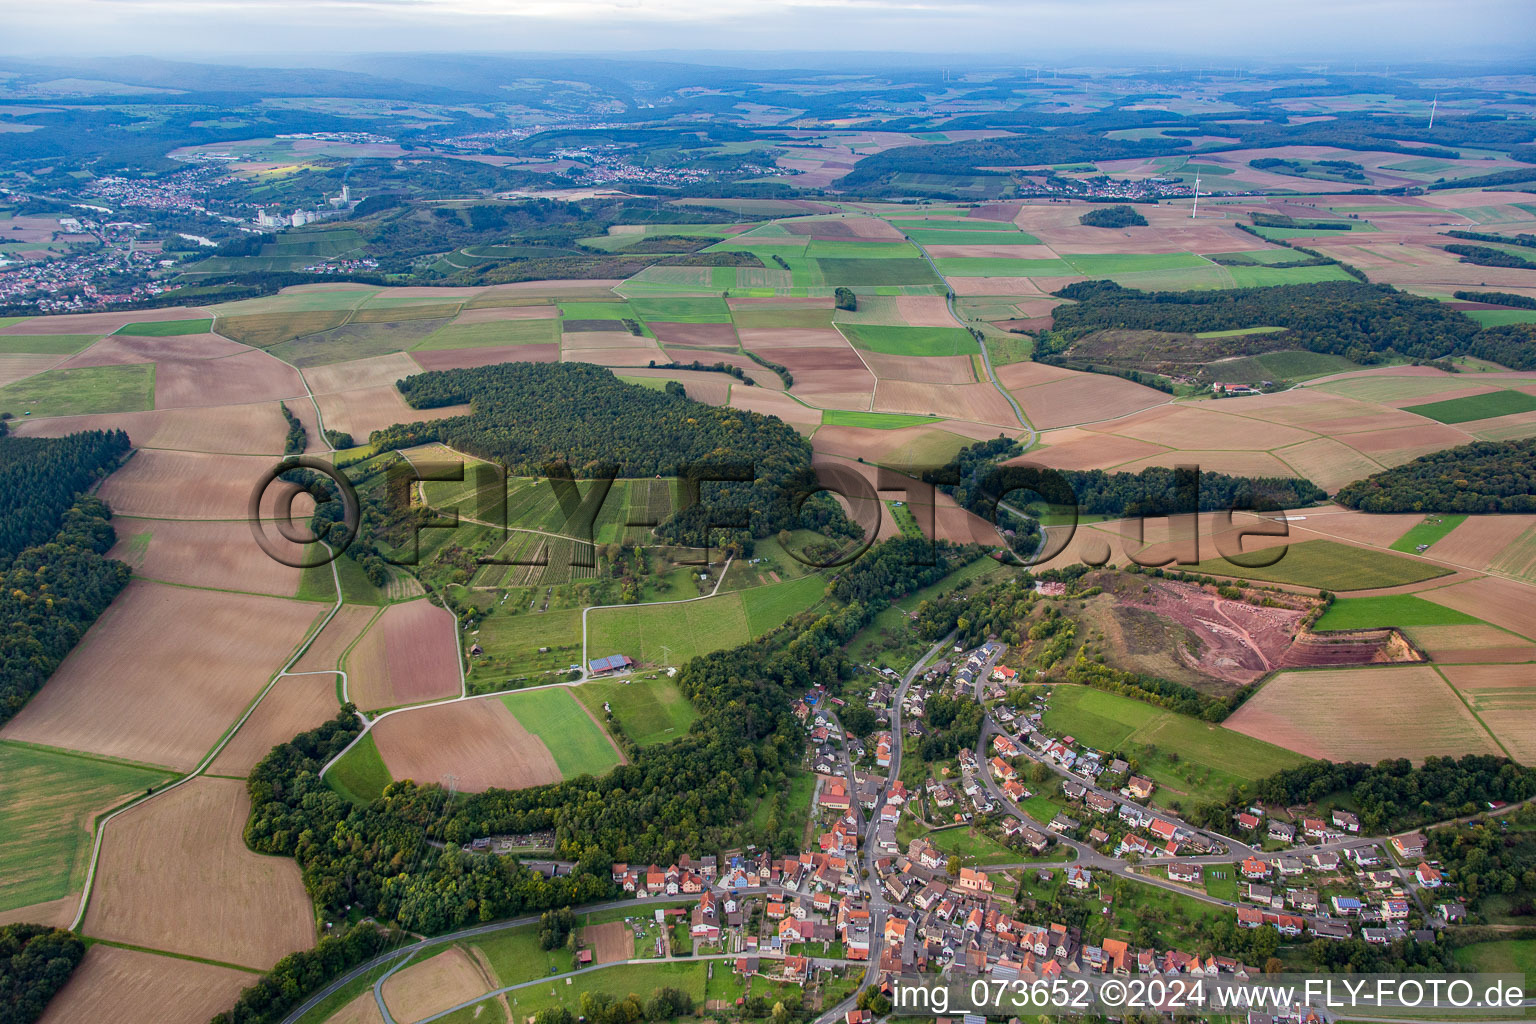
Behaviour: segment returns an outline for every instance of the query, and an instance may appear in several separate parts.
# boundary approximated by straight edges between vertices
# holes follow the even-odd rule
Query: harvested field
[[[197,361],[236,355],[251,351],[247,347],[214,334],[204,333],[166,337],[123,335],[114,335],[104,338],[62,364],[67,367],[109,365],[166,361]]]
[[[307,335],[314,334],[337,328],[347,321],[351,313],[351,309],[340,308],[302,311],[253,313],[219,317],[215,323],[215,332],[240,343],[259,348],[266,348]]]
[[[219,775],[248,776],[258,762],[268,754],[274,746],[287,742],[300,733],[317,727],[335,716],[339,708],[336,675],[327,673],[319,675],[291,675],[280,678],[262,699],[254,711],[210,765],[209,772]]]
[[[732,388],[733,379],[727,375],[710,372],[696,372],[684,370],[661,370],[638,367],[630,369],[625,369],[620,372],[621,379],[637,382],[675,381],[683,384],[687,395],[691,400],[719,406],[727,405]]]
[[[14,423],[12,430],[21,436],[57,436],[92,429],[125,429],[136,447],[227,454],[258,454],[281,455],[288,427],[277,402],[217,407],[58,417]],[[312,419],[313,411],[308,402],[293,402],[289,407],[302,419],[307,415]]]
[[[1478,570],[1492,568],[1502,553],[1536,525],[1536,515],[1476,515],[1469,517],[1442,539],[1434,543],[1428,554],[1436,559]]]
[[[634,936],[630,926],[621,920],[598,925],[592,925],[582,928],[581,941],[592,948],[594,964],[601,964],[621,962],[632,958],[634,954]]]
[[[1077,378],[1081,375],[1076,371],[1043,363],[1029,362],[1019,362],[1005,365],[996,369],[997,380],[1011,391],[1061,380]]]
[[[719,348],[736,351],[738,344],[735,327],[730,323],[677,323],[662,321],[648,321],[647,325],[662,344],[674,344],[706,348]]]
[[[298,371],[266,353],[252,351],[216,359],[161,361],[156,364],[154,397],[156,409],[216,406],[277,400],[305,396],[305,389]]]
[[[256,974],[190,960],[98,944],[91,946],[79,966],[38,1019],[40,1024],[78,1024],[89,1021],[111,1021],[115,1024],[205,1024],[214,1015],[230,1009],[242,990],[256,982]]]
[[[659,363],[667,361],[665,354],[655,343],[645,339],[638,339],[646,342],[640,345],[610,346],[580,346],[567,343],[561,346],[561,361],[581,361],[603,366],[618,367],[646,367],[653,361]],[[566,337],[584,337],[580,335],[567,335]]]
[[[1287,477],[1297,475],[1291,468],[1273,455],[1263,451],[1187,450],[1165,451],[1117,467],[1118,471],[1135,473],[1152,466],[1169,467],[1196,465],[1204,472],[1214,472],[1237,476],[1268,477]]]
[[[1195,447],[1228,450],[1265,450],[1310,439],[1308,434],[1300,429],[1215,411],[1204,406],[1182,406],[1166,405],[1121,421],[1096,426],[1091,428],[1128,436],[1174,448]]]
[[[672,347],[663,349],[668,360],[688,365],[696,360],[705,365],[713,365],[717,362],[742,369],[748,379],[758,386],[780,391],[784,390],[783,380],[777,373],[761,365],[748,356],[735,351],[729,352]]]
[[[1435,625],[1412,627],[1404,631],[1410,640],[1427,654],[1432,661],[1442,666],[1461,665],[1472,663],[1516,663],[1536,660],[1536,644],[1521,639],[1497,627],[1485,624]]]
[[[1525,764],[1536,763],[1536,676],[1529,665],[1454,665],[1443,668],[1443,673],[1495,735],[1512,757]]]
[[[420,372],[418,364],[404,352],[308,368],[304,372],[304,377],[313,393],[317,395],[382,386],[393,386],[397,380]]]
[[[1489,735],[1436,670],[1427,666],[1391,666],[1334,670],[1288,671],[1277,674],[1224,722],[1225,727],[1283,746],[1310,757],[1373,763],[1385,758],[1404,757],[1421,763],[1425,757],[1500,753]]]
[[[272,457],[217,455],[152,449],[139,451],[104,481],[98,492],[117,514],[153,518],[217,519],[246,520],[250,496],[263,475],[275,465]]]
[[[924,383],[945,384],[970,384],[975,382],[976,378],[970,356],[963,355],[930,357],[889,355],[873,352],[862,352],[861,357],[878,378]]]
[[[466,308],[453,320],[453,325],[492,323],[508,320],[520,320],[557,319],[559,315],[558,307],[552,304],[503,307]]]
[[[1165,394],[1121,378],[1100,374],[1074,374],[1072,376],[1011,392],[1023,409],[1029,422],[1038,429],[1109,420],[1166,403],[1170,399]],[[1121,434],[1119,422],[1099,428]]]
[[[60,355],[38,354],[8,354],[0,354],[0,387],[43,372],[61,364],[65,357]]]
[[[1279,449],[1274,453],[1301,476],[1331,492],[1348,483],[1361,479],[1381,470],[1382,466],[1334,438],[1319,438]]]
[[[0,738],[21,740],[187,770],[193,767],[243,711],[319,616],[317,604],[137,582],[131,583],[89,630],[39,693],[0,732]]]
[[[821,329],[811,328],[739,328],[742,347],[764,354],[770,351],[781,352],[787,349],[800,348],[848,347],[848,343],[842,334],[834,328]]]
[[[1164,448],[1147,442],[1111,434],[1103,434],[1080,428],[1067,428],[1046,433],[1041,439],[1045,447],[1034,449],[1006,464],[1043,466],[1067,470],[1105,469],[1166,452]]]
[[[972,439],[941,429],[942,423],[931,426],[913,426],[890,430],[848,426],[826,425],[816,432],[812,445],[817,454],[842,457],[851,460],[862,457],[867,464],[886,466],[909,474],[926,469],[936,469],[955,457],[961,448],[972,443]]]
[[[552,754],[542,739],[526,729],[500,699],[494,697],[445,703],[380,718],[371,734],[392,778],[413,779],[423,784],[440,782],[447,773],[455,776],[455,787],[462,792],[481,792],[490,788],[516,789],[558,781],[563,777]]]
[[[560,360],[560,349],[558,345],[536,345],[526,344],[498,347],[479,347],[475,348],[420,351],[412,353],[411,357],[424,370],[444,370],[489,365],[505,362],[555,362]]]
[[[138,323],[207,318],[212,315],[209,310],[199,307],[166,307],[158,309],[130,310],[49,316],[30,318],[0,329],[0,335],[107,335],[130,323]]]
[[[304,672],[339,668],[341,655],[359,636],[377,612],[377,608],[355,605],[343,605],[311,644],[293,667],[294,672]]]
[[[422,599],[388,606],[351,651],[346,664],[349,680],[348,695],[362,710],[374,710],[459,695],[461,689],[455,620],[450,612]]]
[[[471,957],[460,947],[455,945],[442,952],[393,974],[383,984],[381,993],[391,1016],[400,1021],[411,1022],[419,1020],[481,995],[495,987]]]
[[[327,427],[349,433],[361,443],[374,431],[399,423],[408,423],[445,418],[466,414],[469,410],[468,404],[429,409],[412,409],[393,386],[389,385],[318,396],[317,401]]]
[[[326,1019],[326,1024],[385,1024],[373,992],[370,987],[350,1001],[337,1012]]]
[[[895,380],[880,380],[875,389],[875,409],[879,411],[900,412],[932,415],[1019,427],[1019,422],[1007,400],[991,383],[956,385],[926,384]]]
[[[736,388],[731,392],[730,407],[744,409],[778,417],[802,433],[809,433],[816,430],[821,424],[821,411],[809,408],[782,391],[772,391],[762,388]]]
[[[171,583],[288,597],[295,595],[302,571],[273,559],[255,543],[249,525],[243,522],[222,522],[138,519],[119,516],[113,520],[118,539],[108,556],[128,562],[137,577]],[[275,532],[270,537],[293,561],[302,557],[304,546],[288,542]]]
[[[1389,549],[1393,542],[1422,520],[1422,514],[1369,514],[1335,507],[1320,509],[1309,509],[1300,514],[1303,518],[1291,523],[1293,528],[1354,543]]]
[[[123,813],[107,826],[101,848],[96,885],[83,928],[91,936],[264,969],[289,952],[314,946],[313,912],[296,863],[288,859],[258,855],[245,846],[242,833],[251,808],[243,780],[201,777],[165,792]]]
[[[1527,638],[1536,638],[1536,588],[1492,577],[1486,577],[1424,592],[1421,596],[1509,630]]]
[[[1397,428],[1349,434],[1339,438],[1351,447],[1387,466],[1397,465],[1425,454],[1469,443],[1473,440],[1467,433],[1450,426],[1430,423],[1422,426]]]

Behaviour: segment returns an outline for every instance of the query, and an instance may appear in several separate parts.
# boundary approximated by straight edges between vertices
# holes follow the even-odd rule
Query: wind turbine
[[[1428,126],[1428,128],[1432,130],[1438,101],[1438,94],[1436,94],[1432,101],[1432,106]]]
[[[1199,180],[1199,176],[1197,172],[1194,184],[1194,199],[1191,214],[1191,219],[1195,219],[1197,215],[1199,190],[1198,192]]]

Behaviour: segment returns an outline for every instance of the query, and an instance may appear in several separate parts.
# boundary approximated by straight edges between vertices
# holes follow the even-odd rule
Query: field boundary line
[[[343,604],[338,572],[333,559],[331,564],[337,597],[334,606],[301,642],[281,669],[270,677],[266,684],[242,715],[193,769],[181,778],[151,793],[147,793],[111,811],[97,822],[92,852],[78,910],[69,928],[80,932],[90,901],[107,825],[120,814],[177,788],[202,775],[248,720],[285,672],[298,661],[339,611]],[[329,551],[331,546],[321,542]]]
[[[1486,723],[1478,712],[1472,706],[1466,695],[1461,692],[1449,679],[1438,664],[1430,663],[1432,668],[1445,684],[1467,709],[1469,713],[1479,724],[1498,748],[1512,761],[1519,763],[1519,759],[1514,757],[1500,739]]]

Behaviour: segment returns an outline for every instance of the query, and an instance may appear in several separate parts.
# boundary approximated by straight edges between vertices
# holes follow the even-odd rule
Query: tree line
[[[18,923],[0,927],[0,1024],[32,1024],[41,1017],[49,1001],[63,987],[85,954],[85,944],[74,932],[41,925]]]
[[[122,430],[103,431],[79,432],[59,438],[0,436],[0,567],[24,548],[44,543],[57,532],[65,514],[77,497],[118,465],[132,447],[127,434]]]
[[[1503,514],[1536,512],[1536,438],[1507,441],[1480,441],[1426,455],[1342,487],[1335,497],[1338,504],[1368,512],[1417,512]]]
[[[1120,204],[1113,206],[1093,209],[1081,215],[1079,220],[1082,225],[1106,228],[1121,228],[1133,226],[1147,226],[1148,222],[1142,214],[1129,205]]]
[[[1393,352],[1412,358],[1430,359],[1462,352],[1479,332],[1479,325],[1472,319],[1438,301],[1397,291],[1389,286],[1340,281],[1211,291],[1147,292],[1125,288],[1109,281],[1087,281],[1069,285],[1052,294],[1076,301],[1053,309],[1054,332],[1087,332],[1116,328],[1191,334],[1266,325],[1288,328],[1290,346],[1366,362],[1375,354]]]
[[[131,570],[125,563],[104,557],[117,538],[109,522],[110,510],[99,498],[82,497],[64,514],[62,525],[48,542],[21,550],[0,573],[0,618],[7,626],[0,638],[0,725],[15,715],[40,688],[92,624],[130,580]]]

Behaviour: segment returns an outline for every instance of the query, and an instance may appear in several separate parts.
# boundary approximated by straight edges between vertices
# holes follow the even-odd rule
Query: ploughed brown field
[[[303,571],[271,558],[254,540],[250,526],[244,522],[225,522],[141,519],[118,516],[112,521],[119,540],[108,556],[128,562],[136,576],[171,583],[259,593],[280,597],[293,597]],[[289,542],[274,531],[271,539],[290,562],[301,559],[304,546]]]
[[[461,947],[453,946],[445,951],[395,973],[382,985],[382,995],[392,1017],[400,1021],[416,1021],[483,994],[495,987],[472,958]]]
[[[633,932],[628,924],[621,920],[597,925],[585,926],[581,933],[581,941],[592,947],[594,964],[602,964],[619,962],[633,958],[635,942]]]
[[[461,692],[455,620],[450,612],[423,599],[388,606],[353,648],[347,659],[348,696],[360,709],[371,710],[455,696]]]
[[[77,1024],[94,1021],[111,1021],[115,1024],[205,1024],[213,1016],[230,1008],[242,990],[253,983],[257,975],[227,967],[106,945],[92,945],[70,979],[48,1005],[39,1024]]]
[[[190,770],[237,719],[326,609],[314,603],[137,582],[131,583],[96,622],[39,693],[0,732],[2,737]]]
[[[543,739],[527,731],[501,700],[493,697],[450,702],[382,717],[371,732],[391,777],[427,784],[440,782],[447,773],[455,776],[455,788],[462,792],[480,792],[492,787],[514,789],[560,781],[562,775]]]
[[[250,808],[244,781],[201,776],[124,812],[106,826],[93,894],[84,925],[87,935],[265,970],[289,952],[314,946],[313,912],[294,860],[258,855],[245,847],[243,832]]]
[[[247,776],[259,761],[266,757],[273,747],[287,742],[300,733],[317,727],[335,716],[339,707],[337,696],[337,675],[326,673],[315,675],[292,675],[279,678],[209,766],[209,771],[216,775]]]

